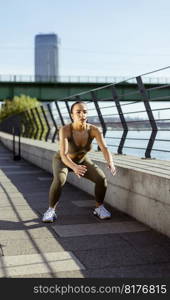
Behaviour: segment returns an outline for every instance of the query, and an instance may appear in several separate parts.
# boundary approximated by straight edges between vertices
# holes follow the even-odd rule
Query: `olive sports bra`
[[[92,142],[93,138],[91,136],[90,132],[90,128],[87,129],[88,135],[87,144],[86,142],[85,146],[78,146],[75,142],[73,135],[73,128],[71,123],[70,126],[70,137],[68,137],[68,153],[72,154],[76,154],[77,157],[79,157],[83,156],[88,152],[91,150],[92,146]]]
[[[84,158],[88,151],[89,152],[92,148],[92,144],[93,138],[91,137],[90,130],[92,129],[88,128],[87,130],[88,134],[87,144],[86,142],[85,146],[78,146],[75,142],[73,135],[73,130],[72,123],[68,126],[70,126],[70,136],[68,138],[68,154],[74,154],[75,156],[74,160],[73,158],[72,160],[76,162],[82,162]],[[60,155],[60,151],[57,151],[56,155],[55,153],[55,157],[61,159]]]

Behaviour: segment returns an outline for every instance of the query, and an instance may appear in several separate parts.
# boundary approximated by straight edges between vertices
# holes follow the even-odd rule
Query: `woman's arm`
[[[60,154],[62,162],[67,166],[73,170],[75,174],[79,177],[84,175],[84,174],[87,170],[86,166],[82,165],[78,165],[72,161],[68,154],[68,136],[67,127],[61,127],[59,131],[59,135],[60,149]]]
[[[99,129],[95,126],[93,126],[93,131],[92,129],[93,135],[95,138],[102,152],[104,157],[108,164],[108,166],[114,176],[116,173],[116,168],[115,168],[112,156],[106,144],[106,142],[103,136],[103,135]]]
[[[68,155],[68,146],[67,131],[66,127],[61,127],[59,131],[59,136],[60,148],[60,152],[61,160],[62,160],[64,164],[66,164],[69,168],[74,169],[75,164]]]

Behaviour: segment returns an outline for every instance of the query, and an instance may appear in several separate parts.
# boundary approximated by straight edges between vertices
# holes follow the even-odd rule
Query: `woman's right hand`
[[[75,166],[74,166],[73,170],[76,175],[80,178],[82,175],[83,177],[86,171],[87,171],[87,167],[84,165],[77,165]]]

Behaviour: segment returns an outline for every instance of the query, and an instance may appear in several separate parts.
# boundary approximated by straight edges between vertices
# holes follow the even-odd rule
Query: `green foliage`
[[[41,109],[41,105],[39,101],[35,98],[31,98],[31,97],[24,95],[20,95],[22,96],[15,96],[12,100],[8,100],[8,99],[4,100],[2,107],[0,109],[0,122],[11,116],[16,115],[16,116],[22,112],[26,112],[27,113],[21,115],[24,116],[25,121],[26,121],[30,124],[29,135],[30,138],[34,138],[37,131],[37,126],[38,128],[37,139],[41,139],[44,140],[48,129],[47,125],[45,121],[44,116]],[[25,132],[27,130],[22,121],[21,124],[21,132]],[[37,114],[34,109],[31,114],[31,109],[35,108],[36,106],[37,108],[41,122],[40,121]]]
[[[40,104],[37,108],[37,110],[39,114],[40,120],[41,118],[41,124],[40,121],[37,115],[34,110],[34,119],[33,117],[30,111],[31,110],[27,110],[27,115],[28,113],[29,117],[28,121],[30,122],[31,119],[31,124],[33,129],[34,127],[33,133],[32,131],[32,136],[29,137],[33,138],[34,137],[36,130],[37,132],[37,128],[38,126],[38,132],[37,139],[40,139],[40,135],[41,136],[41,140],[45,140],[45,137],[48,130],[48,128],[44,118],[44,116],[41,109]],[[37,126],[36,127],[35,125],[35,121],[36,123]],[[42,127],[43,125],[43,129]]]
[[[12,115],[20,113],[28,109],[29,109],[40,106],[39,105],[39,103],[37,99],[35,98],[31,98],[30,96],[22,95],[20,96],[16,96],[11,100],[7,100],[9,99],[4,100],[3,104],[0,110],[0,121],[1,121]]]

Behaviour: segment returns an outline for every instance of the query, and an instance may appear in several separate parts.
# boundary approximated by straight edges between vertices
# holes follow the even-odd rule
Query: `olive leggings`
[[[72,170],[63,163],[59,155],[54,155],[52,164],[53,170],[53,180],[50,188],[49,195],[49,206],[55,208],[61,194],[62,188],[63,187],[65,183],[67,178],[68,172]],[[105,175],[101,169],[95,164],[86,156],[83,161],[82,160],[80,164],[87,166],[87,170],[83,177],[84,177],[90,180],[95,183],[95,197],[97,202],[101,204],[103,203],[107,187],[107,183]]]

